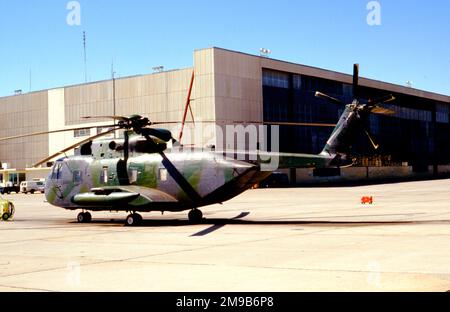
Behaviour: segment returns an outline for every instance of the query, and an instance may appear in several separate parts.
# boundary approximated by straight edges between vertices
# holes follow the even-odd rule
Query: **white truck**
[[[21,192],[25,194],[29,193],[33,194],[37,192],[44,193],[45,191],[45,183],[42,181],[22,181],[20,185],[20,192]]]

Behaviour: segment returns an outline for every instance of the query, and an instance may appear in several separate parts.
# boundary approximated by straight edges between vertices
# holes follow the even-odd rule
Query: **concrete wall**
[[[114,122],[107,119],[89,120],[81,119],[85,116],[96,116],[113,115],[112,80],[43,91],[3,98],[0,98],[0,137],[7,137],[37,132],[43,132],[85,126],[97,126],[110,125]],[[153,121],[181,121],[183,114],[193,69],[186,69],[155,74],[118,79],[116,83],[116,115],[128,116],[134,114],[138,114],[148,117]],[[31,166],[38,161],[66,147],[82,140],[87,137],[75,138],[73,130],[68,132],[13,140],[2,143],[0,150],[0,162],[9,163],[9,168],[23,169]],[[196,114],[199,119],[203,114],[212,120],[214,115],[213,94],[210,95],[205,103],[200,106]],[[174,136],[178,135],[179,125],[160,125],[174,131]],[[202,81],[198,80],[195,86],[196,90],[204,90],[203,85],[196,86]],[[202,83],[213,85],[211,71],[209,80]],[[197,91],[201,101],[205,97],[203,92]],[[91,134],[96,135],[98,130],[92,129]],[[205,107],[211,108],[207,113]]]
[[[26,175],[26,181],[28,181],[39,180],[43,178],[47,178],[51,170],[51,168],[40,168],[42,169],[37,169],[27,170]]]
[[[220,49],[214,49],[215,78],[216,116],[218,121],[223,121],[232,123],[234,121],[263,121],[262,76],[262,67],[261,59],[256,57],[242,54],[232,53],[228,51]]]
[[[115,114],[125,116],[135,114],[139,114],[148,117],[153,121],[176,121],[181,119],[192,73],[192,68],[180,70],[165,72],[154,74],[118,79],[115,80],[116,107]],[[85,116],[96,116],[113,115],[114,111],[113,98],[113,84],[112,80],[69,87],[65,88],[65,115],[66,125],[77,125],[90,122],[82,119]],[[109,120],[99,120],[108,122]]]
[[[41,91],[22,95],[0,98],[0,137],[7,137],[39,132],[45,132],[48,128],[48,96],[47,91]],[[41,159],[48,155],[48,140],[46,135],[24,138],[1,142],[0,149],[0,161],[4,163],[9,163],[11,168],[24,168],[33,164],[37,159]]]
[[[48,131],[52,131],[66,128],[65,127],[65,118],[63,118],[65,115],[64,94],[65,88],[59,88],[61,89],[48,90]],[[56,134],[52,134],[48,136],[49,148],[48,152],[50,156],[51,155],[65,148],[73,139],[73,133],[58,133]]]
[[[204,50],[198,50],[194,52],[194,70],[195,76],[193,92],[191,98],[191,106],[196,124],[187,124],[185,128],[185,134],[182,142],[183,144],[200,146],[215,145],[216,131],[214,122],[216,117],[215,102],[216,98],[215,95],[214,72],[215,68],[214,57],[214,53],[213,49],[206,49]],[[188,121],[192,120],[188,112]],[[185,101],[182,104],[184,110]]]
[[[237,146],[244,146],[248,149],[248,141],[246,141],[245,135],[238,136],[234,138],[229,136],[227,140],[226,126],[238,123],[245,124],[252,121],[258,122],[263,121],[262,78],[262,69],[260,59],[252,56],[234,53],[220,49],[213,49],[214,53],[215,75],[215,101],[216,119],[222,127],[222,137],[218,136],[216,145],[228,150],[237,148]]]

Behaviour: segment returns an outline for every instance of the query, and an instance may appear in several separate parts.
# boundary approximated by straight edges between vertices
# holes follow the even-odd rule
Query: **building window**
[[[440,123],[449,123],[450,106],[445,104],[437,103],[436,106],[436,121]]]
[[[444,113],[440,112],[436,112],[436,121],[440,123],[449,123],[449,114]]]
[[[348,84],[342,84],[342,93],[344,98],[346,102],[350,102],[353,101],[353,86]]]
[[[379,120],[377,115],[371,114],[370,116],[369,114],[369,119],[370,129],[373,135],[378,135],[380,134],[379,127]]]
[[[81,129],[79,130],[74,130],[74,136],[75,138],[82,137],[87,137],[91,135],[91,133],[90,129]]]
[[[293,75],[293,88],[296,90],[301,90],[302,84],[302,76],[300,75]]]
[[[392,105],[384,104],[383,106],[390,109],[394,110],[396,113],[394,117],[402,119],[413,120],[415,120],[427,122],[431,122],[432,120],[432,113],[431,111],[416,109],[406,107],[402,107],[397,105]]]
[[[289,88],[289,74],[277,71],[269,70],[263,70],[263,85],[266,86],[273,87],[282,88],[286,89]]]

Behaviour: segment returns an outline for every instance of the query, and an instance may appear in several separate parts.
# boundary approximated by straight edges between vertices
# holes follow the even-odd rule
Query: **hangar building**
[[[102,130],[112,123],[108,120],[83,120],[82,116],[127,115],[138,114],[149,117],[153,121],[182,121],[189,93],[192,115],[195,120],[213,121],[219,124],[232,124],[253,122],[291,122],[336,123],[344,107],[315,98],[314,94],[317,90],[351,103],[352,85],[351,75],[218,48],[195,50],[193,67],[189,68],[70,86],[0,98],[0,138],[36,132],[41,132],[87,125],[98,126],[92,130],[78,131],[32,137],[3,142],[0,149],[0,160],[2,167],[0,174],[0,183],[14,182],[45,176],[48,168],[28,170],[37,161]],[[372,115],[367,123],[381,147],[375,152],[363,134],[359,135],[351,150],[351,155],[355,162],[355,167],[328,171],[304,169],[288,170],[291,183],[301,183],[389,178],[427,177],[450,174],[450,96],[442,95],[374,80],[361,78],[362,94],[368,99],[392,93],[398,99],[389,106],[398,113],[394,116]],[[280,152],[320,153],[333,128],[280,126]],[[203,131],[196,143],[203,146],[220,143],[215,131]],[[193,132],[195,127],[205,127],[204,123],[187,126],[187,132]],[[180,126],[166,125],[176,133]]]

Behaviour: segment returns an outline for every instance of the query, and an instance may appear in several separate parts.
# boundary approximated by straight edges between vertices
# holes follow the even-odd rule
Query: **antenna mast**
[[[86,47],[86,33],[87,32],[83,31],[83,40],[84,56],[84,63],[85,79],[85,83],[87,83],[87,64]]]
[[[112,89],[113,95],[113,116],[116,116],[116,100],[115,81],[115,77],[114,64],[112,59],[111,68],[111,73],[112,83],[113,91]],[[116,132],[114,132],[114,138],[116,138]],[[116,125],[116,120],[114,120],[114,125]]]

